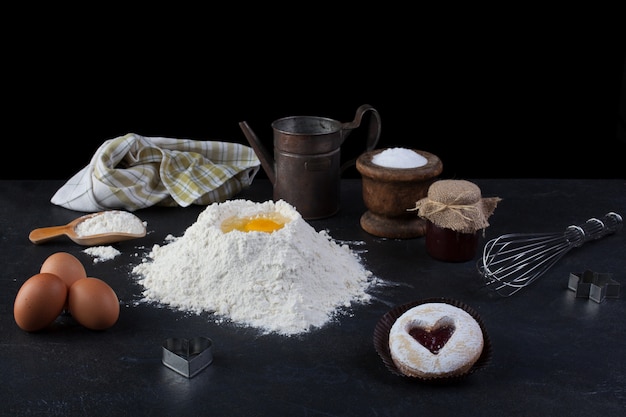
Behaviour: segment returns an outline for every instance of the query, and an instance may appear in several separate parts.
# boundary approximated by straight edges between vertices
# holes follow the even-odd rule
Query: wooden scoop
[[[57,226],[45,227],[32,230],[29,236],[30,241],[35,244],[39,244],[60,236],[64,235],[68,237],[77,244],[84,246],[94,246],[103,245],[133,239],[144,237],[146,234],[145,225],[141,233],[136,233],[113,232],[101,233],[93,235],[79,236],[76,232],[76,228],[78,224],[96,216],[104,214],[106,212],[99,212],[82,216],[63,226]]]

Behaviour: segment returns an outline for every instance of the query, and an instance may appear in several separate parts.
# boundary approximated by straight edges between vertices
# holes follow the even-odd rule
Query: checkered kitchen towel
[[[52,203],[75,211],[94,212],[109,209],[124,209],[132,211],[154,205],[186,207],[193,204],[207,204],[224,201],[250,185],[260,168],[260,162],[252,148],[235,143],[154,137],[145,137],[131,133],[105,141],[98,149],[92,158],[90,164],[77,173],[58,190],[51,199]]]

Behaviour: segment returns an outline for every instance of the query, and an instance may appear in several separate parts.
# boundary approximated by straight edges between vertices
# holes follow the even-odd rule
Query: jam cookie
[[[469,371],[481,356],[485,343],[481,326],[474,317],[462,309],[446,303],[433,302],[418,305],[408,310],[398,317],[390,329],[388,342],[391,358],[398,369],[403,375],[418,377],[425,379],[460,376]]]

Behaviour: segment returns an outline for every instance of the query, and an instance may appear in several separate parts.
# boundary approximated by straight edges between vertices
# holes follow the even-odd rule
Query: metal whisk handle
[[[609,212],[601,220],[596,218],[591,218],[581,225],[572,225],[567,228],[565,232],[565,237],[568,243],[572,247],[578,247],[588,241],[598,239],[602,237],[615,232],[621,229],[623,222],[622,217],[618,214],[614,212]]]

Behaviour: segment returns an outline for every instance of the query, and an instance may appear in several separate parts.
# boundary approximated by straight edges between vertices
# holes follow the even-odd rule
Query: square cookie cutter
[[[196,337],[192,339],[176,338],[170,338],[166,339],[162,346],[162,361],[163,365],[188,378],[192,378],[211,364],[213,360],[212,349],[212,340],[205,337]]]

